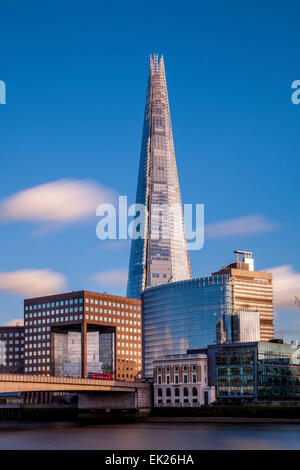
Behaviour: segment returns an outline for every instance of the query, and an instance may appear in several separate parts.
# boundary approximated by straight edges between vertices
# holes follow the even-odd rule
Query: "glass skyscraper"
[[[158,57],[155,53],[150,59],[142,141],[136,199],[136,204],[140,204],[146,208],[145,217],[145,222],[140,228],[140,237],[132,240],[127,291],[127,297],[139,298],[141,293],[146,287],[159,285],[191,278],[191,270],[184,227],[184,223],[176,163],[168,98],[163,56],[159,62]]]
[[[143,372],[145,377],[151,377],[153,373],[153,361],[166,355],[185,354],[188,349],[206,348],[210,344],[215,344],[217,340],[217,331],[221,331],[222,341],[231,341],[231,333],[232,292],[229,274],[224,274],[172,283],[145,289],[142,294],[143,328]]]

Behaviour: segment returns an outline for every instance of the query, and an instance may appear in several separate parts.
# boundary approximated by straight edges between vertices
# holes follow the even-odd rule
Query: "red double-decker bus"
[[[87,378],[90,379],[107,380],[113,380],[113,375],[109,373],[97,373],[89,372]]]

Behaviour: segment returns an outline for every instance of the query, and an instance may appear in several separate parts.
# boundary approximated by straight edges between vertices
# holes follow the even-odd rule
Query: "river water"
[[[5,422],[1,421],[0,426],[0,450],[7,450],[38,450],[71,450],[75,449],[86,450],[95,450],[99,449],[115,450],[150,449],[155,450],[168,449],[172,450],[229,449],[300,449],[300,424],[252,424],[178,423],[142,423],[93,425],[79,425],[75,423],[31,423]]]

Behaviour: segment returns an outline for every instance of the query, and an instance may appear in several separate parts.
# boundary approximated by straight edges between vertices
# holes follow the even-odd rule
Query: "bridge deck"
[[[52,377],[32,375],[10,374],[0,374],[0,393],[34,391],[99,391],[124,392],[135,392],[137,388],[146,388],[150,385],[146,383],[140,382],[131,382],[112,380],[100,380],[63,377]]]

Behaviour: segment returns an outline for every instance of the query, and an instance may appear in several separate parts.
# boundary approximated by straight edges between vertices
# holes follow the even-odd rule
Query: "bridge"
[[[103,391],[120,392],[135,392],[137,388],[140,389],[146,389],[150,386],[146,383],[140,382],[131,382],[111,380],[99,380],[63,377],[52,377],[33,375],[11,374],[0,374],[0,393],[17,392],[47,391],[60,392],[99,392]]]
[[[112,410],[135,410],[142,414],[146,415],[150,412],[152,405],[152,387],[149,383],[112,380],[101,380],[63,377],[11,374],[0,374],[0,393],[24,392],[34,392],[34,394],[42,395],[47,392],[78,393],[78,411],[82,413],[88,413],[91,409],[95,414],[95,411]],[[38,403],[44,403],[46,401],[38,399]],[[25,401],[25,405],[29,403]]]

